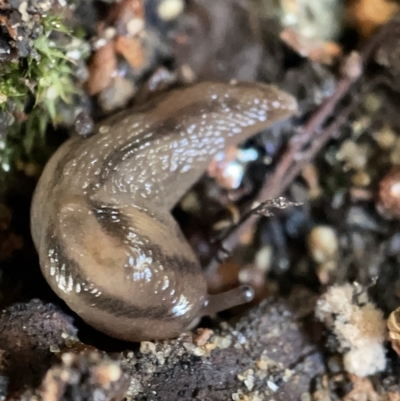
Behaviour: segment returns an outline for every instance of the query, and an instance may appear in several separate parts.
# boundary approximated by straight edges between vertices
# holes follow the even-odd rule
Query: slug
[[[215,155],[229,145],[237,144],[278,121],[291,115],[298,109],[295,100],[289,95],[269,85],[254,83],[225,84],[221,83],[200,83],[168,92],[136,109],[121,112],[99,124],[89,138],[71,137],[57,150],[45,167],[34,194],[31,209],[31,232],[38,253],[42,272],[54,292],[89,325],[113,337],[129,341],[155,340],[175,337],[194,326],[202,316],[212,314],[249,301],[252,297],[252,291],[244,286],[221,294],[209,295],[199,262],[170,212],[173,207],[193,184],[200,178]]]

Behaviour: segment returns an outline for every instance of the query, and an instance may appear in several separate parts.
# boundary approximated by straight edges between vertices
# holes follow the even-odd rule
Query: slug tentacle
[[[240,305],[250,302],[254,299],[254,292],[253,288],[246,285],[242,285],[233,289],[219,294],[209,295],[207,300],[203,307],[201,312],[203,316],[207,316],[215,314],[234,307]]]
[[[193,86],[173,91],[132,112],[125,112],[98,125],[95,135],[89,138],[72,138],[60,147],[47,164],[34,194],[31,217],[32,236],[39,253],[41,268],[45,277],[55,292],[88,323],[111,336],[131,341],[174,337],[191,326],[204,314],[211,314],[251,300],[251,291],[241,287],[222,294],[209,296],[199,262],[170,212],[172,208],[182,196],[200,177],[216,153],[228,146],[240,142],[277,121],[294,113],[296,105],[292,97],[270,86],[255,83],[232,85],[216,83],[202,83]]]

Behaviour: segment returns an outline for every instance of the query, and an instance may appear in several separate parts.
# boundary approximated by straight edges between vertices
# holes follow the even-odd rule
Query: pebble
[[[396,141],[396,135],[393,131],[389,126],[385,125],[382,129],[375,133],[373,136],[375,140],[381,149],[387,150],[393,147]]]
[[[76,116],[74,123],[75,130],[78,134],[79,135],[83,137],[88,137],[92,132],[94,127],[94,123],[91,117],[87,112],[83,111]]]
[[[193,352],[194,351],[196,347],[193,343],[192,343],[187,342],[183,343],[184,348],[190,352]]]
[[[338,153],[337,154],[337,158],[345,163],[345,169],[363,170],[366,166],[368,161],[370,151],[370,147],[365,144],[359,144],[351,140],[346,140],[342,144]]]
[[[355,186],[360,187],[367,187],[371,182],[371,178],[369,174],[365,171],[360,171],[362,170],[358,171],[352,176],[352,182]]]
[[[254,374],[254,370],[252,369],[248,369],[242,374],[238,374],[238,376],[237,376],[240,381],[243,381],[247,389],[250,391],[253,389],[255,380]]]
[[[164,365],[165,363],[165,357],[163,353],[164,352],[157,352],[156,355],[157,360],[159,364],[160,365]]]
[[[320,226],[314,227],[308,235],[307,241],[309,249],[311,256],[316,263],[323,263],[333,259],[336,257],[339,248],[338,239],[336,233],[330,226]]]
[[[269,271],[270,270],[272,261],[273,253],[272,247],[270,245],[266,245],[261,248],[256,254],[255,259],[256,268],[265,273]]]
[[[276,392],[279,388],[275,383],[271,381],[267,381],[267,385],[268,387],[271,391]]]
[[[129,33],[131,36],[135,36],[139,34],[144,29],[145,25],[144,20],[140,18],[132,18],[127,24],[127,29]]]
[[[156,344],[152,342],[148,341],[142,341],[140,344],[140,352],[143,354],[156,354]]]
[[[159,5],[157,11],[160,18],[166,21],[168,21],[172,20],[176,18],[183,12],[184,8],[185,5],[183,0],[163,0]]]
[[[59,347],[56,345],[51,345],[50,348],[50,352],[55,353],[59,353],[61,351]]]
[[[231,345],[232,341],[233,340],[229,337],[228,336],[226,337],[215,336],[214,341],[217,347],[221,349],[225,349],[229,347]]]

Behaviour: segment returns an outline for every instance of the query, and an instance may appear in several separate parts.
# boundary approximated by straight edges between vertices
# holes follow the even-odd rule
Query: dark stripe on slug
[[[140,135],[143,137],[153,132],[158,136],[169,135],[172,133],[180,133],[177,129],[179,121],[184,121],[190,117],[194,117],[209,113],[222,111],[225,108],[234,108],[238,103],[237,99],[231,97],[226,99],[222,102],[217,100],[208,100],[191,103],[177,110],[171,115],[162,121],[158,121]],[[144,144],[139,141],[133,143],[127,142],[111,152],[105,159],[102,164],[101,171],[99,175],[98,184],[102,185],[108,180],[122,160],[126,161],[135,156],[136,150]]]
[[[58,161],[54,170],[50,186],[51,190],[55,190],[54,189],[58,183],[60,183],[63,178],[64,172],[65,162],[70,156],[71,155],[66,155],[69,157],[65,157],[65,156]]]
[[[135,223],[133,219],[129,219],[122,211],[114,207],[101,205],[91,202],[90,207],[95,217],[102,228],[107,234],[117,239],[122,244],[127,244],[127,239],[132,231],[136,233],[141,232],[134,225]],[[140,248],[147,254],[151,254],[154,265],[162,265],[166,272],[171,271],[183,273],[191,273],[195,274],[200,268],[199,264],[177,254],[172,255],[166,255],[165,249],[154,243],[150,237],[141,234],[138,235],[143,243]],[[183,242],[186,239],[182,238]]]
[[[117,239],[122,243],[124,243],[127,237],[128,232],[127,231],[132,224],[129,218],[122,211],[117,208],[110,205],[106,205],[95,202],[88,200],[89,206],[94,216],[101,227],[102,227],[103,231]]]
[[[135,141],[125,143],[116,149],[113,150],[105,159],[102,164],[101,171],[99,175],[98,183],[101,185],[105,183],[116,168],[122,161],[126,161],[135,156],[136,152],[144,143],[139,139],[151,133],[161,136],[169,134],[177,128],[179,119],[178,116],[167,118],[164,122],[155,124],[145,131],[139,136],[134,137]]]
[[[65,263],[67,275],[72,277],[74,288],[78,282],[81,286],[81,290],[78,294],[75,290],[73,294],[87,305],[98,309],[104,311],[117,317],[122,316],[129,318],[148,318],[160,320],[169,320],[174,317],[170,308],[164,305],[159,305],[144,307],[140,307],[133,305],[126,301],[110,294],[96,283],[92,283],[102,294],[97,297],[90,292],[90,285],[84,273],[77,262],[69,258],[63,246],[52,233],[54,229],[49,229],[46,234],[46,240],[49,246],[48,249],[54,250],[52,257],[58,261],[59,267]]]
[[[99,297],[95,297],[91,294],[87,292],[83,292],[81,297],[84,299],[87,304],[93,305],[93,307],[111,314],[115,317],[125,317],[134,319],[138,319],[142,318],[158,320],[170,320],[173,316],[169,307],[162,305],[149,306],[145,308],[132,305],[127,302],[126,301],[115,296],[111,296],[103,291]]]

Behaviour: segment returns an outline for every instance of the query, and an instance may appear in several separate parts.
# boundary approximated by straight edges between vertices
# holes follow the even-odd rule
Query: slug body
[[[229,145],[236,144],[296,112],[296,103],[292,97],[271,86],[260,84],[243,84],[202,83],[170,92],[134,111],[120,113],[98,125],[93,136],[86,138],[74,137],[65,142],[52,157],[46,166],[35,191],[31,213],[31,228],[34,242],[39,254],[42,272],[52,288],[68,305],[90,325],[111,336],[130,341],[171,338],[189,328],[203,315],[219,311],[246,301],[247,294],[240,289],[209,296],[198,260],[180,230],[170,211],[183,195],[202,175],[215,154]]]

